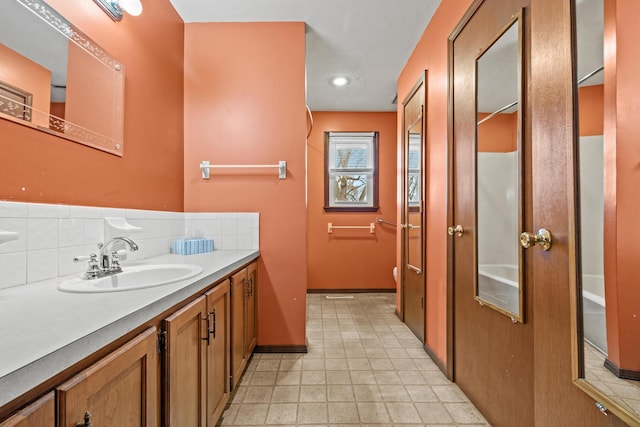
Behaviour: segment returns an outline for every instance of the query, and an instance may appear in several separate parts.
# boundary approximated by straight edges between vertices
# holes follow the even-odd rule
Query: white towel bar
[[[333,233],[334,228],[335,229],[368,229],[371,234],[375,234],[375,224],[371,223],[367,226],[336,226],[331,223],[328,223],[328,232],[329,234]]]
[[[202,179],[210,179],[210,169],[213,168],[278,168],[278,175],[279,179],[286,179],[287,171],[287,161],[279,161],[279,163],[275,165],[211,165],[209,161],[201,161],[200,167],[202,174]]]

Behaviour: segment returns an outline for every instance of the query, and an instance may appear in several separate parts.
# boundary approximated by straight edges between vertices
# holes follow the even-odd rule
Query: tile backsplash
[[[213,239],[215,250],[259,249],[259,213],[188,213],[46,204],[11,202],[0,201],[0,230],[19,233],[18,239],[0,244],[0,288],[22,285],[82,272],[86,269],[86,262],[73,263],[73,257],[98,252],[97,244],[105,241],[105,217],[123,217],[132,225],[143,228],[129,236],[139,245],[139,250],[128,254],[127,261],[142,259],[170,253],[172,240],[188,237],[203,237]]]

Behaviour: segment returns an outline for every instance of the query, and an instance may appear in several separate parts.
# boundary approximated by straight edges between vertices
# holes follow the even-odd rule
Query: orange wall
[[[327,223],[331,222],[335,225],[368,225],[379,217],[395,223],[396,183],[396,113],[357,113],[335,112],[313,112],[314,126],[308,142],[308,208],[307,212],[308,230],[308,289],[395,289],[392,271],[396,261],[395,244],[397,228],[387,225],[376,224],[375,234],[369,234],[369,230],[337,230],[332,234],[327,234]],[[379,131],[379,211],[363,213],[324,213],[324,135],[325,131]]]
[[[306,110],[305,103],[305,24],[300,22],[286,23],[230,23],[186,24],[185,29],[185,103],[184,107],[185,133],[184,177],[185,210],[190,211],[260,212],[260,247],[258,301],[259,345],[304,345],[307,279],[305,181]],[[215,164],[276,164],[280,160],[287,160],[287,180],[279,180],[274,170],[267,174],[248,171],[225,175],[213,171],[211,180],[203,180],[198,165],[203,159]]]
[[[116,94],[113,73],[120,73],[114,70],[79,47],[74,42],[68,42],[68,51],[67,80],[65,117],[67,121],[106,136],[116,136],[114,129],[116,120],[113,111],[113,107],[120,97]]]
[[[446,347],[447,341],[446,331],[447,319],[446,309],[447,305],[446,293],[447,289],[447,184],[447,126],[448,72],[447,61],[448,37],[471,3],[471,0],[443,0],[426,29],[398,79],[398,101],[404,100],[425,69],[428,70],[426,121],[426,248],[426,321],[425,342],[441,361],[446,361],[447,355]],[[397,250],[397,262],[400,266],[400,235],[398,234],[396,246]],[[398,129],[402,129],[401,104],[398,104]],[[401,165],[398,164],[398,183],[402,175]],[[398,159],[400,159],[401,144],[398,143]],[[401,142],[401,134],[399,130],[397,139]],[[400,219],[399,207],[395,216]],[[401,289],[398,285],[398,302]],[[397,207],[402,204],[397,199]]]
[[[45,68],[0,43],[0,74],[0,81],[4,82],[32,94],[32,107],[37,111],[32,111],[32,120],[29,124],[48,127],[51,89],[51,72]]]
[[[183,38],[184,24],[168,1],[148,1],[144,3],[144,12],[138,17],[125,16],[123,21],[115,23],[93,2],[70,2],[66,0],[49,0],[48,3],[114,56],[126,65],[125,101],[124,158],[115,156],[5,120],[0,120],[0,146],[2,153],[0,164],[0,200],[183,211]]]
[[[578,96],[579,104],[579,135],[584,136],[603,135],[604,105],[604,85],[587,86],[580,87]]]
[[[608,357],[618,368],[640,372],[640,289],[637,268],[640,251],[637,244],[640,239],[640,228],[637,223],[640,216],[640,199],[638,195],[638,184],[640,180],[640,152],[637,139],[640,134],[640,105],[637,99],[640,83],[637,76],[640,69],[640,64],[635,41],[640,39],[640,28],[636,22],[640,12],[640,3],[621,0],[605,0],[605,70],[604,101],[605,187],[605,290],[607,325]]]
[[[509,114],[498,114],[478,126],[478,151],[483,152],[511,152],[517,150],[517,130],[518,116],[517,111]],[[478,116],[479,120],[489,115],[481,112]]]

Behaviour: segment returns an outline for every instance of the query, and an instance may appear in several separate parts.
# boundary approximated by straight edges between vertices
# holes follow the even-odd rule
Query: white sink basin
[[[78,278],[63,282],[58,285],[58,289],[65,292],[82,293],[119,292],[160,286],[182,281],[200,274],[203,270],[201,266],[186,264],[151,264],[149,265],[124,266],[122,272],[113,275],[95,279],[86,279]]]

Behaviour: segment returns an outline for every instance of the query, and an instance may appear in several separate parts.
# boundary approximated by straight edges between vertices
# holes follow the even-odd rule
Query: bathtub
[[[582,281],[583,292],[582,290],[584,339],[594,346],[603,353],[607,354],[606,326],[604,288],[604,276],[584,274]]]
[[[498,264],[480,264],[478,267],[478,274],[513,287],[518,287],[518,265]]]
[[[512,313],[519,313],[519,305],[518,266],[505,264],[480,264],[478,267],[478,296],[482,299],[502,309]]]

